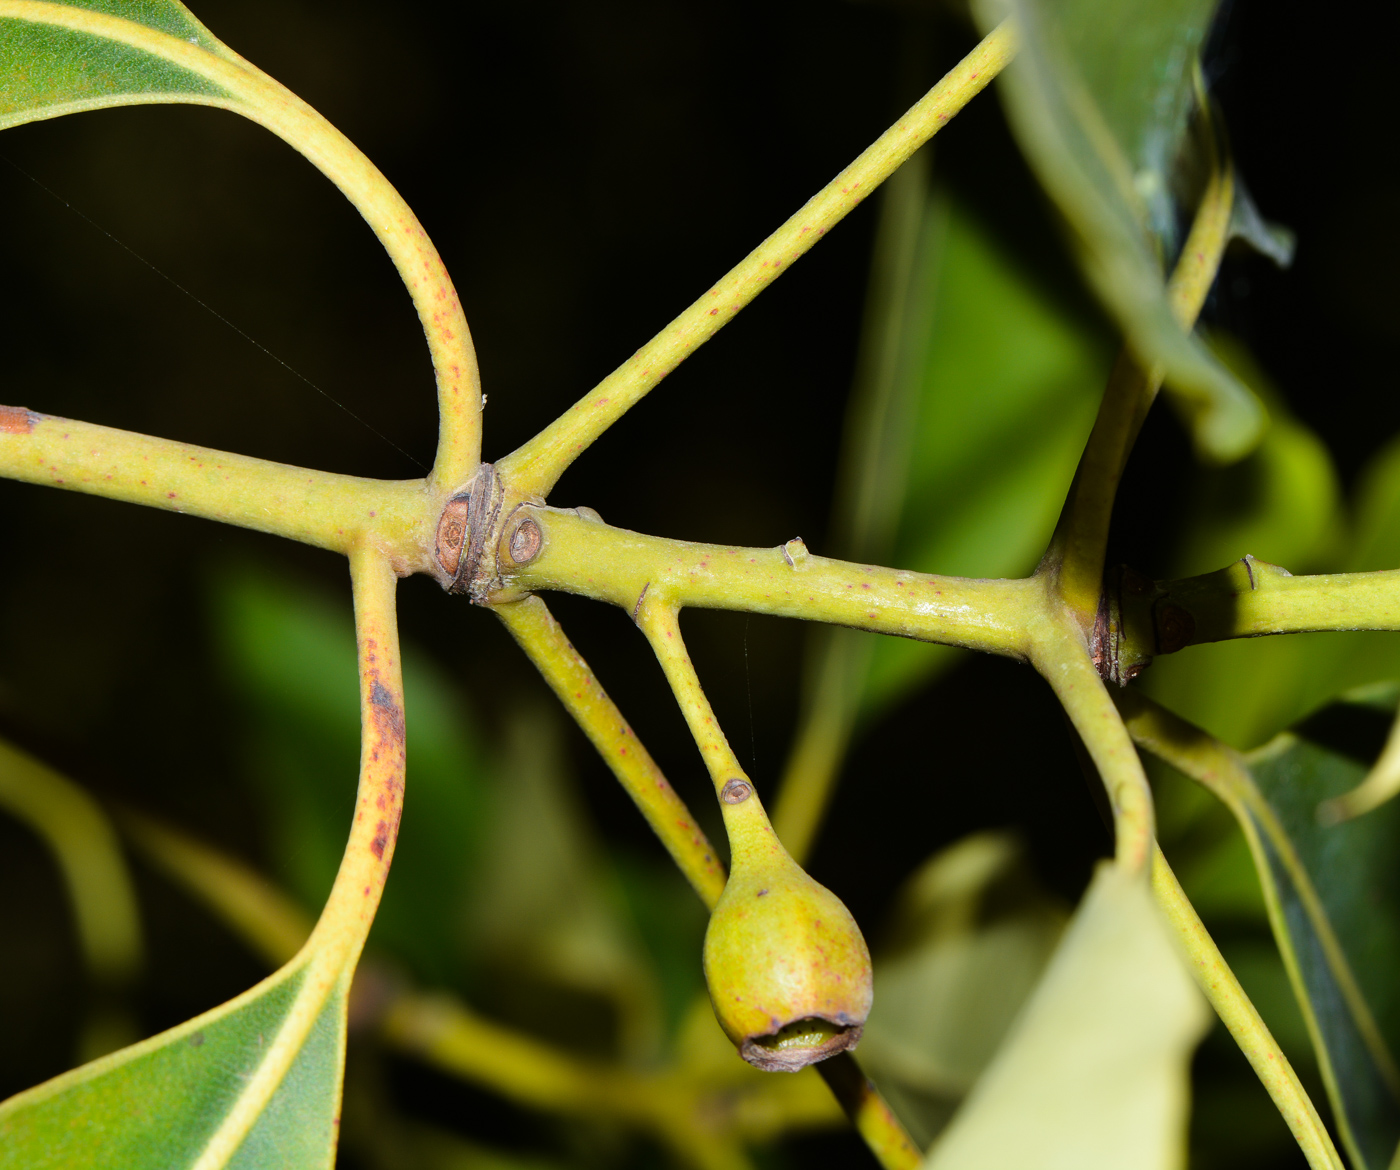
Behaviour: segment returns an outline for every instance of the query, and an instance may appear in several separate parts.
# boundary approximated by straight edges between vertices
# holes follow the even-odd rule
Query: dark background
[[[956,15],[873,3],[564,3],[516,5],[207,0],[194,9],[216,34],[317,107],[376,162],[419,214],[454,275],[478,348],[486,392],[486,458],[500,458],[586,391],[820,187],[973,43]],[[298,464],[379,477],[415,477],[432,458],[435,424],[430,371],[416,318],[388,262],[355,212],[301,157],[259,128],[225,112],[177,107],[106,111],[13,129],[0,139],[0,402]],[[212,577],[250,559],[349,596],[342,560],[251,533],[73,494],[0,481],[0,731],[104,796],[152,810],[257,863],[264,849],[255,804],[236,767],[240,722],[211,664],[207,598]],[[1284,273],[1251,256],[1231,257],[1206,314],[1245,338],[1299,415],[1325,437],[1347,478],[1400,426],[1395,364],[1400,298],[1393,4],[1327,10],[1296,0],[1229,0],[1206,70],[1225,109],[1242,173],[1263,213],[1299,233],[1297,263]],[[872,199],[608,434],[561,481],[552,502],[593,505],[613,524],[690,539],[773,545],[798,534],[823,552],[843,407],[851,377],[876,207]],[[859,744],[812,868],[874,933],[892,889],[931,851],[975,827],[1013,824],[1026,835],[1043,879],[1072,900],[1108,844],[1049,693],[1029,669],[982,659],[900,706]],[[61,889],[42,847],[12,822],[0,819],[0,1096],[67,1067],[82,982]],[[795,622],[696,613],[685,619],[697,664],[731,737],[769,796],[796,718],[804,632]],[[1081,311],[1092,313],[1044,203],[1008,138],[994,97],[983,97],[936,140],[935,170]],[[550,604],[688,801],[709,815],[708,782],[650,655],[624,615],[566,597]],[[250,957],[168,888],[142,878],[153,971],[141,993],[145,1025],[160,1028],[235,994],[261,973]],[[486,724],[541,683],[490,617],[417,577],[401,586],[401,628],[468,687]],[[1190,455],[1172,416],[1152,418],[1120,503],[1118,558],[1163,570]],[[656,851],[630,804],[578,735],[572,745],[588,804],[612,840]],[[852,1165],[853,1150],[825,1138],[802,1149]],[[208,309],[231,320],[324,394],[250,344]]]

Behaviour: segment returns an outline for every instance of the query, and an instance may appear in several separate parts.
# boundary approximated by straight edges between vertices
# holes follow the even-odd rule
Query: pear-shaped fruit
[[[748,1062],[769,1071],[795,1071],[855,1046],[873,1002],[870,954],[859,928],[841,900],[810,877],[787,855],[754,797],[743,811],[725,808],[733,856],[731,876],[711,916],[704,943],[704,968],[711,999],[719,1023]]]

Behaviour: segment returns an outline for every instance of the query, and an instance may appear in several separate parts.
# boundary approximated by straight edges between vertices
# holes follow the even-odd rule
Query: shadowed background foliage
[[[507,6],[209,0],[193,7],[216,34],[321,110],[380,166],[417,211],[454,275],[477,343],[486,393],[486,458],[504,455],[603,376],[838,170],[973,43],[957,14],[912,5],[596,3]],[[0,137],[0,401],[288,462],[381,477],[414,477],[431,458],[435,433],[430,373],[416,319],[372,233],[307,163],[261,129],[223,112],[178,107],[114,110],[22,127]],[[318,847],[268,820],[287,759],[259,702],[287,638],[258,607],[264,595],[332,598],[348,617],[348,580],[340,560],[254,534],[61,492],[0,482],[5,548],[0,601],[0,731],[109,800],[154,812],[315,895]],[[1323,438],[1346,485],[1400,427],[1394,356],[1400,329],[1400,186],[1387,67],[1394,32],[1330,17],[1309,4],[1228,0],[1207,64],[1246,182],[1264,214],[1298,232],[1297,262],[1287,271],[1232,253],[1205,316],[1244,341],[1293,413]],[[563,479],[552,502],[595,506],[610,523],[690,539],[772,546],[799,534],[823,553],[875,225],[872,200],[607,435]],[[1109,846],[1052,696],[1026,667],[971,659],[878,718],[857,743],[812,866],[875,939],[896,887],[933,851],[979,827],[1015,827],[1045,885],[1071,903]],[[40,844],[0,818],[0,1096],[71,1065],[85,992],[62,890]],[[991,99],[983,98],[936,141],[932,172],[1092,339],[1109,336]],[[402,633],[463,704],[464,772],[510,754],[512,713],[549,705],[540,680],[492,619],[419,577],[401,586]],[[697,665],[738,753],[769,798],[796,720],[805,631],[776,619],[696,612],[685,619]],[[263,972],[241,945],[174,889],[138,867],[150,958],[135,1004],[141,1032],[167,1027],[244,989]],[[649,652],[624,615],[563,597],[551,605],[683,795],[718,837],[707,779]],[[1115,557],[1154,575],[1173,572],[1188,502],[1204,489],[1177,421],[1165,410],[1151,418],[1119,504]],[[1302,1165],[1241,1058],[1215,1035],[1198,1057],[1198,1164]],[[402,1063],[389,1063],[380,1092],[402,1111],[505,1144],[568,1148],[584,1164],[625,1155],[540,1131],[535,1118]],[[561,723],[559,744],[583,806],[643,890],[678,886],[636,812],[577,732]],[[479,974],[466,981],[499,1014],[545,1031],[574,1027],[579,1046],[601,1043],[572,1003],[516,1000]],[[842,1136],[789,1142],[775,1165],[851,1165],[868,1156]],[[677,954],[701,926],[661,893],[651,916],[678,920]],[[336,764],[348,810],[354,738],[317,757]],[[698,978],[698,963],[673,975],[677,1002]],[[270,638],[273,665],[257,675],[257,637]]]

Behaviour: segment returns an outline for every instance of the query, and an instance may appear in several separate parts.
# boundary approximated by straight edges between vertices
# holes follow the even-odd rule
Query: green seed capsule
[[[774,834],[747,781],[730,781],[722,794],[725,808],[733,855],[733,872],[711,916],[704,943],[704,970],[717,1019],[746,1061],[768,1071],[795,1071],[855,1046],[873,1002],[870,954],[859,928],[841,900],[810,877],[792,860]]]

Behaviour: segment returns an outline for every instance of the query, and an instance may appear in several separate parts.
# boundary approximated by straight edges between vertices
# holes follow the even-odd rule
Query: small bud
[[[767,1071],[794,1071],[856,1046],[872,1003],[872,975],[868,947],[844,903],[805,873],[772,837],[772,848],[757,856],[737,857],[735,870],[713,912],[704,942],[704,969],[717,1020],[747,1062]]]

